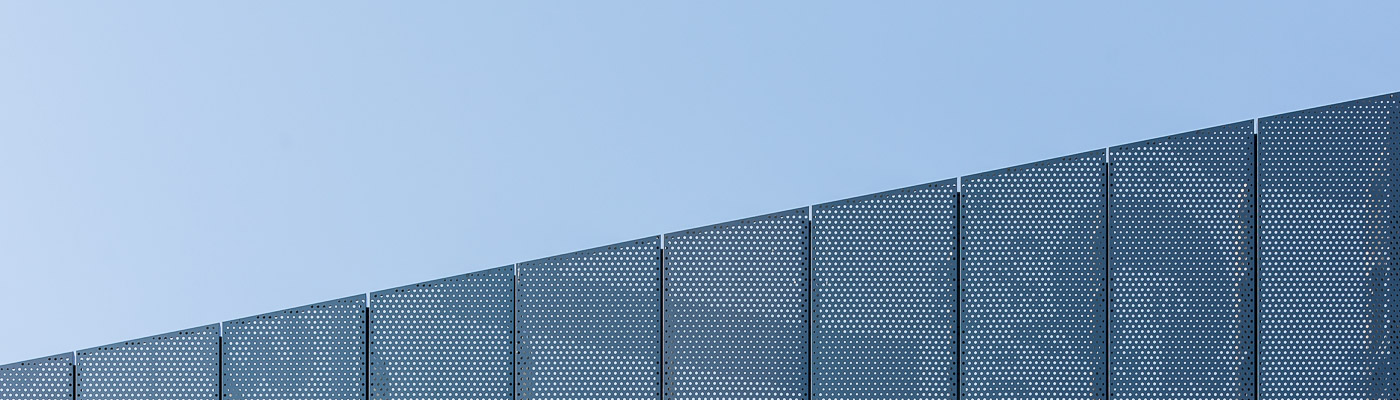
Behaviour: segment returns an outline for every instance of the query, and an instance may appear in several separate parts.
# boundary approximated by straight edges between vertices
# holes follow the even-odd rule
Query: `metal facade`
[[[85,399],[219,399],[218,375],[220,328],[215,324],[78,351],[76,367],[77,397]]]
[[[1109,266],[1110,298],[1110,391],[1116,399],[1250,399],[1254,397],[1254,153],[1253,120],[1240,123],[1110,148]]]
[[[660,364],[661,360],[661,244],[658,236],[519,264],[517,302],[516,370],[518,399],[656,399],[661,390]]]
[[[0,366],[0,400],[32,400],[55,399],[72,399],[74,396],[73,353],[61,354]]]
[[[512,266],[493,269],[371,293],[369,365],[369,397],[376,399],[501,399],[510,397],[512,381],[510,365],[513,325],[512,306],[515,278]]]
[[[1272,399],[1371,399],[1395,396],[1396,319],[1394,291],[1397,253],[1396,232],[1397,126],[1400,120],[1396,94],[1366,99],[1259,119],[1260,261],[1260,338],[1259,381],[1261,397]]]
[[[812,391],[815,399],[952,399],[956,394],[957,181],[949,180],[813,206],[813,303],[814,307]]]
[[[60,355],[0,366],[0,400],[87,399],[496,399],[827,400],[924,399],[1400,399],[1400,118],[1400,96],[1396,93],[1216,127],[962,177],[663,235]]]
[[[222,374],[223,394],[226,399],[273,399],[364,400],[366,391],[366,319],[365,296],[359,295],[331,301],[225,322],[223,339]]]
[[[808,229],[807,209],[803,208],[665,235],[664,302],[664,399],[807,399],[809,386]]]
[[[1105,197],[1106,176],[1105,153],[1101,150],[967,177],[962,180],[961,221],[961,397],[967,399],[994,399],[1017,398],[1058,399],[1104,398],[1106,394],[1106,234]]]

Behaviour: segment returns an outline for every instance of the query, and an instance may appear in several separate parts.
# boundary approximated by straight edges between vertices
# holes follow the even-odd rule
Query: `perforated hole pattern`
[[[225,399],[358,399],[365,398],[365,341],[366,331],[365,296],[360,295],[227,322],[224,326],[223,382]]]
[[[517,360],[517,399],[656,399],[660,391],[661,312],[660,291],[661,260],[660,237],[646,239],[519,264]]]
[[[1105,170],[1103,150],[1085,154],[963,178],[961,257],[962,321],[962,390],[964,399],[1003,398],[1074,399],[1105,397],[1105,267]]]
[[[370,393],[372,398],[395,399],[497,399],[510,397],[511,389],[510,367],[514,274],[512,266],[493,269],[374,293],[371,300]]]
[[[0,399],[8,400],[71,399],[73,395],[72,354],[68,353],[0,366]]]
[[[802,209],[673,234],[665,235],[664,308],[665,330],[664,357],[665,397],[669,399],[806,399],[808,391],[808,224],[806,210]]]
[[[955,398],[956,251],[957,213],[956,182],[947,181],[815,206],[813,210],[813,254],[814,334],[813,397],[819,399],[920,399]]]
[[[1394,396],[1396,323],[1394,286],[1396,261],[1396,200],[1397,98],[1389,95],[1261,119],[1259,128],[1260,234],[1260,395],[1265,398],[1309,398],[1356,399]]]
[[[219,326],[217,324],[84,350],[77,352],[77,397],[83,399],[209,399],[218,397]]]
[[[1213,129],[1183,134],[1110,149],[1110,381],[1112,397],[1128,399],[1252,399],[1254,395],[1254,233],[1253,188],[1254,182],[1253,121]]]

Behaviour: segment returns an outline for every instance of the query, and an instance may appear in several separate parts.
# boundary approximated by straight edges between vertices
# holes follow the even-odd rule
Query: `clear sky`
[[[1199,2],[820,2],[806,1],[604,2],[411,2],[307,1],[286,2],[2,1],[0,16],[0,364],[116,342],[658,234],[1361,97],[1400,90],[1400,2],[1298,4]]]

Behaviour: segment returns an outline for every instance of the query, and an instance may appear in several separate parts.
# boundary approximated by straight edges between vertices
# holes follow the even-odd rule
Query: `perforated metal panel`
[[[218,399],[219,325],[215,324],[77,351],[77,398],[82,399]]]
[[[1102,150],[965,177],[962,181],[961,224],[962,391],[964,399],[1080,399],[1105,397],[1106,356],[1105,351],[1106,210],[1104,154]]]
[[[1239,123],[1110,148],[1110,341],[1110,391],[1113,398],[1136,399],[1254,399],[1254,152],[1253,121]]]
[[[365,379],[366,325],[365,296],[361,295],[235,320],[224,323],[222,382],[226,399],[316,399],[320,400],[349,399],[363,400],[365,396]]]
[[[956,396],[956,250],[957,216],[956,180],[948,180],[813,206],[813,298],[815,325],[813,329],[813,397],[817,399],[950,399]]]
[[[665,235],[664,283],[664,393],[666,399],[806,399],[808,395],[808,227],[805,208]]]
[[[1275,399],[1329,398],[1336,399],[1395,398],[1396,323],[1394,290],[1397,253],[1396,227],[1397,127],[1400,121],[1394,94],[1259,119],[1260,250],[1260,337],[1259,380],[1261,397]]]
[[[378,399],[506,399],[511,397],[511,370],[512,300],[515,280],[513,267],[508,266],[377,292],[371,294],[370,397]]]
[[[661,389],[661,303],[660,294],[661,262],[660,237],[653,237],[519,264],[517,302],[517,399],[656,399]]]
[[[73,393],[73,376],[72,353],[58,355],[9,364],[0,366],[0,400],[72,399]]]

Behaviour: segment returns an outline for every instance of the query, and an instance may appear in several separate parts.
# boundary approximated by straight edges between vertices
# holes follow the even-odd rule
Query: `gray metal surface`
[[[223,393],[226,399],[274,399],[363,400],[366,395],[365,365],[366,329],[365,295],[359,295],[336,300],[225,322],[223,339],[222,372]]]
[[[1254,267],[1254,149],[1253,120],[1110,148],[1109,264],[1110,270],[1110,394],[1116,399],[1254,399],[1254,322],[1255,318]]]
[[[70,399],[74,396],[72,353],[62,354],[4,365],[0,365],[0,400],[32,400],[55,399]]]
[[[809,386],[808,297],[809,222],[804,208],[664,235],[665,251],[663,279],[664,297],[664,399],[807,399]]]
[[[508,266],[371,293],[370,397],[376,399],[506,399],[511,397],[511,375],[512,293],[514,289],[514,269]]]
[[[189,329],[77,351],[76,371],[77,397],[81,399],[218,399],[219,339],[219,324]]]
[[[661,303],[660,299],[661,259],[660,237],[658,236],[518,264],[516,357],[517,399],[656,399],[661,389]]]
[[[961,399],[1075,399],[1106,397],[1106,275],[1105,154],[1101,150],[966,177],[962,179],[961,222]]]
[[[956,395],[957,180],[948,180],[813,206],[813,303],[814,307],[812,391],[814,399],[953,399]]]
[[[1396,95],[1392,94],[1259,119],[1260,241],[1259,245],[1260,349],[1259,379],[1261,399],[1355,399],[1396,398],[1397,321],[1395,291],[1397,250],[1397,150],[1400,146],[1400,111]]]

